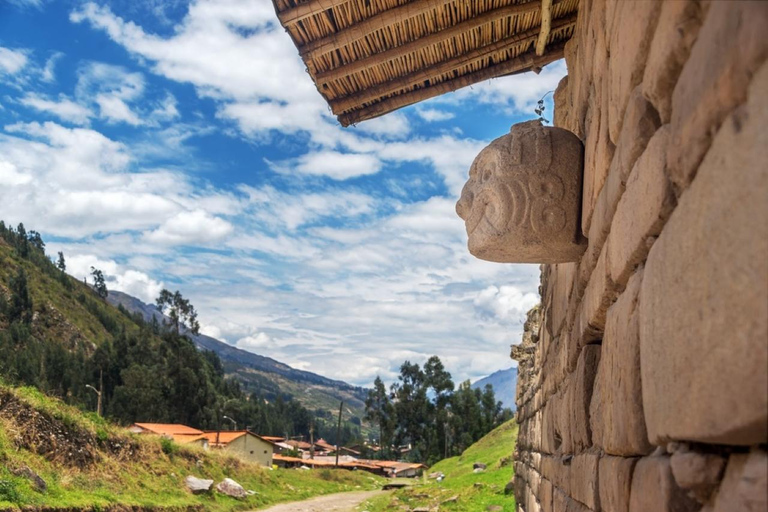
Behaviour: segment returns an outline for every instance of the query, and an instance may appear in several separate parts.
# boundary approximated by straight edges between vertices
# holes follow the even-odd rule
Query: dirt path
[[[366,500],[385,493],[386,491],[377,490],[375,491],[345,492],[318,497],[303,501],[280,504],[267,509],[263,509],[262,512],[355,512],[356,507]]]

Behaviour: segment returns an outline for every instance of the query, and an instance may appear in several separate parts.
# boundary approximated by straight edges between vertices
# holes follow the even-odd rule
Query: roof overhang
[[[345,126],[376,117],[406,106],[492,78],[529,71],[538,71],[547,64],[563,57],[564,45],[574,32],[579,0],[305,0],[273,0],[278,18],[295,43],[311,77],[341,124]]]

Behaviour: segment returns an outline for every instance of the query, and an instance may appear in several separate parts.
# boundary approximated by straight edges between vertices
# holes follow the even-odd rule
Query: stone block
[[[578,340],[577,346],[581,347],[587,343],[601,339],[605,328],[605,319],[607,311],[616,298],[616,288],[609,276],[606,253],[609,245],[605,244],[601,252],[586,288],[582,299],[577,322],[573,336]],[[578,356],[578,352],[570,352],[571,361],[575,362],[573,357]]]
[[[643,77],[642,92],[654,105],[663,123],[670,123],[672,108],[672,94],[683,67],[690,54],[691,49],[697,37],[705,16],[708,4],[699,0],[677,0],[679,1],[663,2],[658,24],[652,41]]]
[[[653,107],[643,96],[639,86],[631,93],[623,125],[606,180],[597,197],[589,230],[589,242],[588,253],[592,251],[600,251],[611,229],[611,225],[618,202],[624,192],[627,180],[636,161],[645,149],[648,142],[660,125],[658,115]]]
[[[570,463],[569,480],[568,490],[571,497],[593,510],[600,510],[600,501],[598,485],[599,481],[598,473],[599,465],[599,455],[591,453],[586,453],[574,456]]]
[[[553,487],[552,482],[545,478],[542,478],[540,488],[539,501],[541,505],[541,509],[544,511],[549,512],[553,509]]]
[[[569,417],[566,424],[569,431],[568,444],[564,449],[564,453],[580,453],[592,446],[590,423],[590,405],[592,398],[594,381],[600,365],[601,355],[601,345],[587,345],[581,351],[576,369],[567,391],[566,399],[569,411]]]
[[[723,480],[714,501],[712,508],[713,512],[765,512],[768,508],[768,453],[763,450],[756,449],[748,454],[734,454],[730,457]]]
[[[668,165],[671,180],[679,193],[688,186],[710,145],[713,136],[731,111],[746,100],[750,80],[768,56],[768,38],[765,33],[768,22],[768,3],[745,1],[711,2],[700,31],[674,89],[672,100],[672,138],[669,150]]]
[[[551,310],[549,315],[552,319],[553,331],[556,336],[560,333],[565,322],[570,295],[578,265],[575,263],[554,264],[552,277],[553,281],[553,293],[551,301]]]
[[[554,94],[553,99],[555,107],[553,119],[553,125],[575,133],[576,132],[570,120],[572,116],[571,112],[572,108],[570,92],[568,86],[569,77],[566,74],[559,82]]]
[[[655,0],[633,2],[617,2],[611,34],[608,70],[610,80],[609,93],[608,124],[610,139],[615,142],[619,140],[619,136],[622,129],[625,111],[631,91],[642,82],[646,62],[661,8],[661,1]]]
[[[658,445],[672,439],[738,445],[751,445],[768,442],[768,343],[768,317],[765,313],[768,296],[766,277],[768,273],[768,192],[768,97],[768,68],[766,64],[754,78],[748,103],[734,112],[720,129],[693,182],[683,195],[648,257],[643,279],[640,301],[640,339],[644,413],[650,441]],[[710,15],[716,12],[714,4],[710,9]]]
[[[470,253],[481,259],[505,263],[557,263],[577,260],[587,247],[579,232],[583,150],[581,141],[572,133],[559,128],[542,126],[538,120],[513,125],[510,133],[495,140],[478,155],[470,168],[469,179],[456,206],[457,213],[465,221]]]
[[[590,419],[593,443],[609,454],[627,456],[648,454],[653,450],[648,440],[643,411],[640,361],[639,318],[637,303],[643,275],[642,270],[632,276],[625,291],[609,309],[607,314],[606,329],[602,342],[601,362],[590,409]]]
[[[587,112],[585,142],[581,224],[582,233],[586,236],[589,231],[596,199],[605,181],[615,150],[615,146],[609,137],[607,121],[608,115],[608,94],[597,96],[593,94],[590,98],[590,106]]]
[[[553,512],[567,512],[568,503],[570,499],[562,490],[558,488],[554,488],[553,493]]]
[[[677,486],[671,473],[669,458],[662,456],[653,456],[638,460],[634,470],[632,478],[629,512],[695,512],[700,509],[700,505],[687,496],[686,492]]]
[[[603,456],[600,460],[598,473],[600,506],[602,512],[629,512],[629,507],[632,476],[637,459],[611,456]]]
[[[722,456],[717,454],[701,453],[694,451],[684,451],[680,450],[673,453],[670,460],[673,475],[679,487],[689,492],[689,494],[700,503],[704,504],[708,502],[713,492],[719,485],[727,460]]]
[[[662,228],[675,206],[675,197],[665,171],[666,154],[669,137],[669,129],[667,125],[656,132],[637,161],[627,182],[626,189],[618,204],[609,235],[608,258],[611,280],[620,287],[624,286],[637,265],[644,261],[650,248],[648,238],[659,236]]]

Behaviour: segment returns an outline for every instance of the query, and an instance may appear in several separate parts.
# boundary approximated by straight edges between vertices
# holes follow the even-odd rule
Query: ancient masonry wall
[[[541,309],[532,313],[531,327],[540,314],[540,327],[514,350],[521,366],[517,395],[519,430],[514,483],[519,511],[696,512],[767,511],[768,433],[768,63],[768,2],[630,1],[582,0],[575,35],[565,51],[569,74],[556,89],[555,124],[576,133],[585,144],[582,229],[590,244],[579,262],[542,266]]]

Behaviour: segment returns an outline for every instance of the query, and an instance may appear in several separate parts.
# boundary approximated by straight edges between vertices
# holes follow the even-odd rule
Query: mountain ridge
[[[473,389],[483,389],[486,384],[491,384],[494,390],[497,400],[501,401],[504,407],[510,408],[513,412],[516,410],[515,397],[515,392],[517,380],[517,367],[512,367],[507,369],[497,371],[476,381],[471,385]]]
[[[228,374],[238,378],[247,389],[267,390],[268,394],[288,393],[308,408],[322,408],[328,410],[338,410],[338,401],[343,400],[356,417],[362,418],[367,389],[311,372],[297,369],[269,357],[253,353],[233,346],[225,342],[203,334],[193,334],[188,332],[187,335],[200,350],[209,350],[217,354],[222,361]],[[121,306],[130,313],[140,313],[145,321],[151,322],[154,316],[159,321],[169,321],[168,317],[164,316],[155,305],[149,304],[124,292],[110,290],[107,302],[116,307]],[[311,386],[301,386],[307,383]]]

